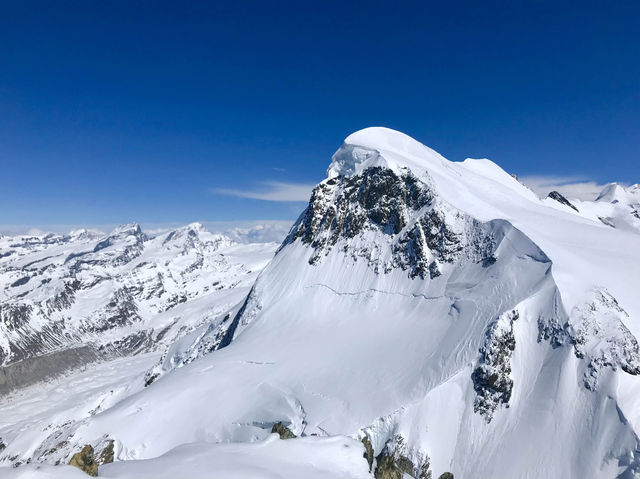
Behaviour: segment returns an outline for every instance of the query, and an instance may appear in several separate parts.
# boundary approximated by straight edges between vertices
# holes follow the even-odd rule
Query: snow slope
[[[146,473],[143,465],[192,451],[195,463],[208,443],[235,443],[219,450],[247,451],[242,465],[253,464],[249,442],[269,445],[271,426],[282,421],[298,436],[318,435],[329,441],[368,438],[375,452],[372,471],[390,461],[405,465],[405,474],[420,479],[450,471],[458,478],[595,478],[636,477],[640,472],[639,444],[640,352],[636,338],[640,331],[640,237],[635,229],[616,227],[548,198],[543,200],[489,160],[450,161],[404,134],[383,128],[370,128],[350,135],[333,157],[326,179],[315,188],[309,205],[243,301],[226,320],[214,322],[196,334],[175,344],[162,361],[162,374],[148,387],[135,389],[95,414],[67,418],[64,427],[24,431],[22,419],[0,430],[13,454],[50,463],[65,461],[86,443],[97,448],[112,439],[118,464],[101,466],[106,474]],[[46,457],[41,455],[61,441],[66,444]],[[294,463],[282,477],[298,477]],[[277,454],[260,462],[280,464]],[[0,415],[0,425],[10,421]]]
[[[100,469],[100,476],[115,479],[174,479],[184,477],[195,479],[237,479],[250,477],[256,479],[281,479],[294,477],[312,479],[365,479],[370,477],[367,465],[362,459],[364,448],[360,442],[346,437],[318,438],[311,437],[282,441],[275,434],[264,441],[250,444],[242,443],[220,445],[203,443],[182,446],[158,458],[150,460],[121,462],[107,465]],[[70,466],[57,467],[45,466],[27,466],[5,472],[6,479],[75,479],[88,477],[84,473]]]

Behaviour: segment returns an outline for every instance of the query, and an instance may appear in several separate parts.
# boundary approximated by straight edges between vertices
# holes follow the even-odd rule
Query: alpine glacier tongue
[[[333,157],[325,180],[315,187],[308,205],[276,253],[239,305],[174,343],[155,366],[134,378],[129,395],[120,396],[94,414],[60,415],[44,428],[10,427],[0,431],[10,442],[4,455],[17,454],[46,462],[68,461],[70,453],[89,443],[98,449],[112,441],[115,458],[163,461],[184,450],[174,448],[192,442],[270,444],[272,428],[286,426],[294,435],[357,439],[366,449],[365,468],[378,477],[436,478],[449,471],[457,478],[632,477],[640,473],[640,348],[636,339],[640,331],[640,234],[605,224],[582,202],[575,209],[551,199],[543,200],[490,160],[449,161],[406,135],[384,128],[368,128],[349,136]],[[179,249],[193,234],[178,231],[171,239]],[[106,471],[125,470],[126,463]],[[13,406],[1,413],[11,417]]]

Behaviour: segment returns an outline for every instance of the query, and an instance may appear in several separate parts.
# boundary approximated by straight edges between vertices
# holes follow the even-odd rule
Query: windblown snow
[[[325,178],[314,190],[309,203],[273,256],[275,245],[240,245],[195,226],[149,238],[132,224],[98,239],[85,232],[62,237],[0,238],[0,345],[5,373],[14,386],[0,400],[0,461],[2,477],[82,477],[78,469],[63,465],[88,444],[101,477],[350,477],[477,478],[640,478],[640,347],[640,188],[609,184],[595,201],[581,201],[553,193],[543,200],[490,160],[450,161],[406,135],[386,128],[369,128],[350,135],[334,155]],[[21,378],[29,363],[54,354],[61,358],[88,345],[91,364],[81,368],[69,359],[37,385]]]

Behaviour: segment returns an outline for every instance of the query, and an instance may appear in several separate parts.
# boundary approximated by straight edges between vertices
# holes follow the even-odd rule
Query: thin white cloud
[[[605,185],[577,176],[557,176],[533,175],[531,176],[519,177],[519,180],[541,197],[545,197],[550,191],[557,191],[569,199],[575,199],[591,201],[595,200],[598,195]]]
[[[266,181],[260,183],[259,187],[254,189],[240,189],[218,188],[211,189],[213,193],[217,194],[275,202],[308,202],[312,190],[315,185],[311,184],[297,183],[291,183],[272,181]]]

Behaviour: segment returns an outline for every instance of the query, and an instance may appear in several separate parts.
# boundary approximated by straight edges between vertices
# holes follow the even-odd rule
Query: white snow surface
[[[118,479],[176,479],[180,478],[201,479],[284,479],[288,478],[325,479],[365,479],[371,477],[363,457],[364,447],[359,441],[343,436],[335,436],[330,438],[308,437],[282,441],[274,434],[263,441],[251,443],[220,444],[198,443],[181,446],[155,459],[121,462],[105,465],[100,468],[99,477]],[[75,479],[88,477],[74,467],[26,466],[4,472],[7,479]]]
[[[10,451],[24,461],[61,440],[68,442],[64,453],[33,459],[50,464],[68,461],[70,452],[114,439],[116,463],[99,466],[104,477],[179,477],[186,468],[196,477],[276,477],[370,477],[359,439],[368,436],[377,455],[392,444],[417,467],[428,462],[434,478],[449,470],[458,478],[591,478],[640,477],[640,383],[637,339],[640,328],[640,237],[632,219],[624,218],[625,228],[608,225],[597,217],[594,203],[611,204],[606,195],[595,202],[575,203],[579,212],[550,199],[541,199],[488,159],[451,162],[406,135],[384,128],[369,128],[350,135],[335,155],[317,194],[331,206],[341,192],[351,191],[347,179],[365,176],[375,167],[391,170],[396,176],[411,175],[434,196],[431,203],[418,209],[401,208],[406,221],[397,235],[369,225],[322,250],[294,235],[305,219],[303,215],[271,262],[263,269],[234,321],[231,343],[162,376],[147,388],[141,387],[143,374],[156,357],[139,357],[140,363],[115,363],[82,373],[96,380],[94,393],[88,395],[80,380],[70,383],[67,402],[33,387],[5,400],[0,411],[0,435]],[[462,245],[450,259],[438,259],[438,247],[430,247],[428,260],[437,265],[438,274],[412,277],[394,260],[399,239],[434,211]],[[481,368],[513,387],[504,396],[473,379]],[[53,468],[30,465],[12,470],[2,477],[52,477]],[[287,425],[300,439],[282,441],[269,433],[276,421]],[[473,248],[483,245],[482,238],[492,247],[486,258]],[[57,467],[62,477],[76,477],[67,468]],[[122,378],[115,388],[107,377]],[[619,190],[610,199],[621,201]],[[88,405],[103,404],[97,411]]]

